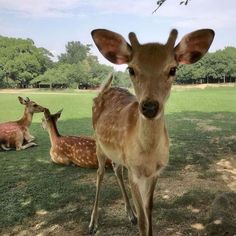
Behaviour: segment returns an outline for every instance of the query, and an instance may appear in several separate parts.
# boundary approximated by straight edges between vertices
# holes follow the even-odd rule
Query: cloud
[[[103,0],[43,0],[0,0],[0,8],[2,12],[7,12],[11,14],[15,14],[22,17],[64,17],[75,16],[93,13],[100,14],[117,14],[150,15],[155,7],[155,0],[150,0],[146,1],[138,0],[135,1],[131,0],[121,0],[117,1]]]
[[[140,0],[132,1],[134,0],[121,0],[117,1],[101,0],[93,1],[95,0],[88,0],[87,3],[88,8],[89,6],[95,9],[101,14],[121,14],[140,15],[138,16],[147,15],[151,15],[152,12],[155,6],[155,0],[150,0],[146,1]]]
[[[156,13],[152,14],[153,11],[156,7],[156,0],[150,0],[145,1],[141,0],[119,0],[115,1],[107,0],[16,0],[0,0],[0,12],[11,14],[14,14],[21,17],[54,18],[61,18],[79,16],[102,15],[106,14],[110,15],[114,14],[119,15],[126,15],[142,17],[143,16],[147,16],[151,18],[172,20],[174,24],[174,27],[185,27],[189,28],[194,27],[200,27],[207,24],[211,27],[217,28],[230,27],[234,26],[236,19],[235,8],[236,10],[236,1],[234,0],[223,1],[207,0],[191,0],[187,6],[179,5],[180,0],[168,0],[160,7]]]
[[[78,0],[17,0],[19,1],[11,0],[1,0],[0,3],[0,7],[2,12],[6,12],[20,16],[25,17],[66,17],[71,15],[71,10],[78,5],[82,1]]]
[[[235,27],[236,16],[235,12],[236,6],[236,0],[230,0],[223,2],[224,1],[206,0],[191,0],[187,6],[177,6],[175,0],[167,0],[166,4],[161,7],[157,13],[161,17],[172,19],[176,26],[176,27],[187,28],[192,28],[208,26],[216,29]]]

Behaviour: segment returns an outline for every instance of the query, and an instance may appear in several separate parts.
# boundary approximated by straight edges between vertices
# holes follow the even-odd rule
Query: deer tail
[[[101,92],[100,91],[101,94],[106,92],[110,87],[113,79],[113,73],[114,72],[110,73],[107,80],[103,86],[102,85]]]

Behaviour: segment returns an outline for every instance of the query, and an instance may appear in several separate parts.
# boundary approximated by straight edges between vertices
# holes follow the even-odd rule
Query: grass
[[[170,160],[169,165],[163,173],[156,188],[154,210],[153,214],[154,230],[159,235],[198,235],[199,231],[191,226],[194,222],[205,224],[210,210],[211,203],[217,194],[225,191],[233,191],[228,186],[231,177],[226,173],[217,171],[217,161],[224,159],[228,160],[233,166],[236,154],[236,106],[236,87],[226,88],[217,88],[178,90],[173,91],[167,105],[166,114],[171,143]],[[48,135],[40,126],[43,113],[34,115],[31,132],[37,139],[39,146],[18,152],[0,152],[0,234],[13,235],[21,234],[34,235],[39,233],[47,235],[87,235],[87,229],[95,193],[96,170],[84,169],[72,166],[62,166],[51,163],[49,153],[50,145]],[[23,107],[17,100],[17,96],[26,96],[55,112],[64,107],[62,115],[58,123],[58,128],[62,134],[79,135],[92,135],[91,114],[92,99],[97,92],[59,92],[31,91],[24,93],[0,93],[0,122],[17,119],[22,115]],[[137,227],[130,226],[124,210],[124,204],[116,180],[112,171],[108,170],[105,176],[102,191],[100,230],[101,235],[137,235]],[[228,183],[226,178],[222,178],[225,174],[228,178]]]

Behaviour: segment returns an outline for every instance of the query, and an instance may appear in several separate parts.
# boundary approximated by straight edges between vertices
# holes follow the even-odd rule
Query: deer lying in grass
[[[51,145],[50,154],[52,161],[58,164],[62,164],[67,165],[72,164],[72,163],[81,167],[96,168],[98,167],[98,162],[96,154],[96,146],[95,141],[92,137],[78,136],[61,136],[58,131],[56,123],[59,118],[60,118],[62,110],[61,110],[54,114],[51,114],[49,110],[45,108],[44,113],[44,117],[42,120],[42,127],[48,131],[50,138]],[[107,160],[106,165],[111,167],[111,162]]]
[[[25,105],[25,108],[24,113],[22,118],[16,121],[12,121],[3,123],[0,124],[0,145],[3,150],[7,151],[13,148],[16,148],[16,150],[20,150],[28,148],[32,146],[38,145],[34,142],[35,138],[34,136],[30,135],[29,130],[29,128],[32,122],[33,114],[36,113],[43,112],[44,108],[28,98],[24,99],[22,97],[18,97],[19,100],[22,105]]]
[[[179,44],[175,47],[175,43],[177,36],[177,30],[172,30],[166,44],[152,43],[144,44],[140,44],[134,32],[129,34],[129,38],[131,45],[120,35],[114,32],[102,29],[92,31],[92,37],[103,56],[113,63],[118,64],[128,64],[128,69],[134,88],[136,97],[126,90],[119,88],[110,88],[112,77],[108,80],[98,96],[94,99],[93,112],[93,126],[95,131],[97,147],[97,155],[99,163],[99,167],[97,174],[96,195],[89,228],[90,233],[96,232],[98,225],[98,201],[102,179],[104,175],[106,158],[110,158],[114,163],[114,170],[124,198],[127,212],[131,222],[136,223],[136,217],[137,215],[140,235],[145,236],[153,236],[152,221],[153,195],[159,173],[168,164],[169,146],[169,139],[164,116],[165,104],[170,94],[172,82],[175,77],[176,69],[179,64],[190,64],[199,60],[208,50],[214,38],[214,31],[207,29],[200,30],[190,33],[183,37]],[[122,177],[122,165],[128,169],[128,175],[135,211],[131,207],[129,200],[127,196]]]

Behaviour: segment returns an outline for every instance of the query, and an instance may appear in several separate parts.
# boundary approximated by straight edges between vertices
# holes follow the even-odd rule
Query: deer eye
[[[127,69],[129,73],[130,76],[134,76],[135,74],[134,69],[132,67],[128,67]]]
[[[176,69],[178,68],[174,67],[171,67],[169,72],[169,76],[175,76],[176,74]]]

